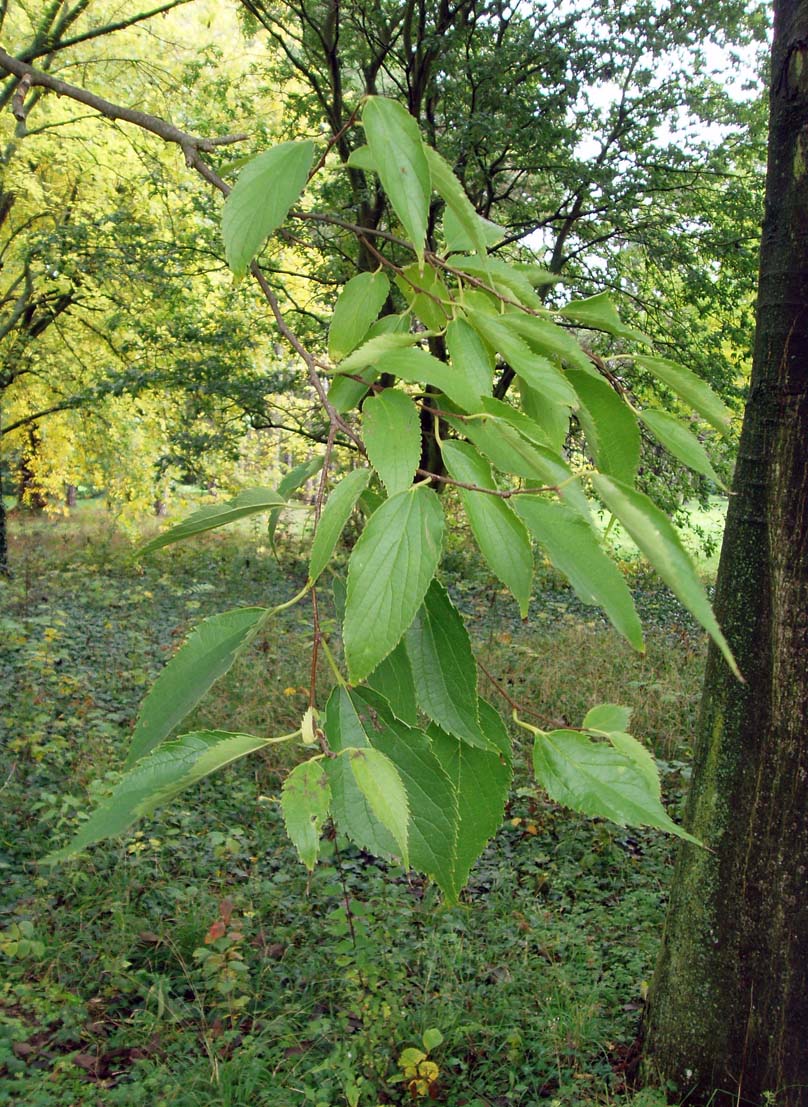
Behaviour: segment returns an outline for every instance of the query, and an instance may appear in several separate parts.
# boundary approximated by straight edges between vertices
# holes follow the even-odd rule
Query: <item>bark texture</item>
[[[808,0],[777,0],[775,10],[766,209],[763,231],[753,373],[717,584],[716,609],[747,683],[736,683],[714,648],[709,655],[686,823],[710,848],[710,852],[685,845],[678,859],[670,910],[646,1020],[646,1077],[676,1083],[684,1102],[718,1105],[763,1104],[771,1092],[777,1107],[808,1107],[808,549]]]

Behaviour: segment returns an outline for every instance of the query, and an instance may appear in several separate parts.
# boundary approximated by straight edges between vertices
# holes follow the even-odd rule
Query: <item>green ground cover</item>
[[[0,875],[0,1102],[31,1107],[105,1107],[117,1104],[253,1107],[366,1107],[432,1097],[453,1107],[510,1107],[625,1104],[654,1107],[664,1099],[629,1092],[644,989],[652,971],[674,846],[663,837],[576,818],[542,798],[528,781],[527,756],[517,749],[515,787],[503,826],[474,870],[462,905],[448,910],[431,886],[342,843],[326,842],[324,859],[308,882],[284,837],[277,798],[287,762],[280,755],[242,762],[177,801],[126,839],[100,845],[79,861],[53,871],[36,868],[36,859],[71,836],[94,794],[114,781],[140,699],[166,658],[196,620],[232,605],[281,602],[302,584],[304,566],[288,548],[278,569],[256,528],[167,550],[138,565],[102,513],[90,512],[83,520],[15,524],[14,575],[0,599]],[[673,599],[638,571],[632,583],[649,638],[646,657],[638,657],[548,572],[525,628],[512,603],[467,556],[460,533],[448,557],[447,582],[482,648],[486,666],[508,692],[547,718],[577,721],[591,704],[607,699],[636,705],[635,726],[660,759],[667,802],[675,815],[685,783],[703,660],[703,640]],[[275,733],[296,728],[305,705],[307,610],[292,609],[214,691],[189,723]],[[428,1053],[438,1078],[419,1090],[398,1060],[412,1046]]]

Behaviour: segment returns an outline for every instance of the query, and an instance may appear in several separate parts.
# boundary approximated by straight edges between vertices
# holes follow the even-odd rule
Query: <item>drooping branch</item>
[[[21,83],[27,83],[28,87],[40,87],[84,104],[110,120],[127,122],[156,135],[165,141],[179,145],[185,156],[187,163],[195,167],[195,152],[200,151],[210,152],[219,146],[232,144],[246,140],[246,135],[227,135],[211,138],[206,138],[192,135],[174,126],[161,118],[142,111],[115,104],[82,88],[60,80],[17,59],[0,49],[0,70],[17,77]]]

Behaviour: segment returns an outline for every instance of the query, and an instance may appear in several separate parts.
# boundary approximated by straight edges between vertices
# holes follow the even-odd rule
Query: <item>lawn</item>
[[[285,839],[277,795],[295,752],[241,763],[180,798],[126,838],[95,847],[78,861],[52,871],[36,866],[38,857],[68,839],[91,802],[115,780],[141,696],[188,629],[203,616],[240,604],[278,602],[293,594],[306,575],[294,546],[282,549],[279,569],[255,526],[164,551],[138,564],[124,539],[97,510],[77,520],[15,524],[14,575],[0,598],[0,695],[3,899],[0,908],[0,1102],[37,1107],[105,1107],[117,1104],[253,1107],[366,1107],[434,1099],[454,1107],[662,1105],[664,1097],[630,1093],[640,1015],[662,923],[674,846],[663,836],[576,818],[542,797],[528,776],[527,751],[516,734],[516,779],[504,823],[474,870],[460,907],[446,908],[433,886],[339,841],[326,840],[323,859],[309,881]],[[703,639],[673,599],[627,562],[648,636],[648,654],[639,658],[547,571],[525,627],[512,603],[466,553],[461,534],[448,555],[446,580],[492,673],[509,693],[547,718],[578,722],[589,705],[606,700],[635,705],[634,730],[657,754],[668,807],[676,816],[686,782],[704,652]],[[296,728],[306,704],[308,611],[291,609],[216,688],[189,724],[277,733]],[[419,1084],[411,1065],[414,1048],[426,1055]],[[493,702],[497,693],[486,681],[480,689]]]

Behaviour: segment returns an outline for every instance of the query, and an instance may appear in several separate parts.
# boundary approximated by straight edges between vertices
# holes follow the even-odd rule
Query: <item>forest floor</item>
[[[653,972],[675,845],[664,836],[575,817],[543,798],[529,778],[527,752],[516,735],[515,783],[505,821],[474,870],[460,907],[446,908],[433,886],[344,844],[327,843],[310,881],[285,838],[277,796],[296,751],[245,760],[182,796],[127,837],[94,847],[77,861],[52,870],[37,867],[38,857],[67,840],[94,799],[115,781],[140,700],[169,654],[198,619],[240,604],[272,604],[292,595],[305,578],[305,564],[287,547],[277,565],[256,531],[209,536],[136,562],[124,540],[100,521],[14,523],[14,577],[0,589],[0,1103],[24,1107],[309,1107],[363,1107],[414,1102],[398,1058],[409,1047],[429,1054],[432,1099],[453,1107],[663,1106],[663,1094],[631,1092],[646,983]],[[702,636],[668,593],[628,565],[649,648],[641,658],[547,571],[525,626],[515,606],[457,544],[443,574],[489,669],[513,697],[550,718],[576,723],[595,702],[634,705],[633,728],[658,758],[667,806],[676,818],[686,784],[705,649]],[[289,610],[211,693],[186,725],[276,734],[296,729],[306,704],[309,610]]]

